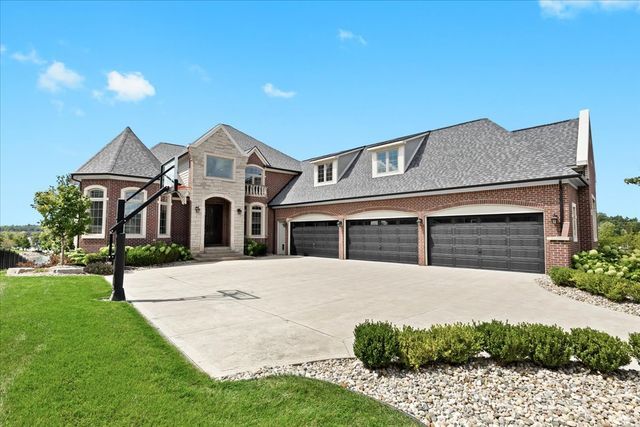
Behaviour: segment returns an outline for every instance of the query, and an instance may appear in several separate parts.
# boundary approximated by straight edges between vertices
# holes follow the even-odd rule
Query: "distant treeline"
[[[4,225],[0,226],[0,232],[26,232],[27,234],[38,233],[42,231],[39,225],[31,224],[25,225]]]

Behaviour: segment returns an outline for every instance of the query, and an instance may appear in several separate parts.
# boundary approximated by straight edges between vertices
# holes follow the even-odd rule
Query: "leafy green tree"
[[[32,206],[44,217],[39,223],[46,233],[60,244],[60,263],[64,263],[64,251],[70,239],[85,232],[90,222],[89,212],[90,200],[82,194],[78,186],[74,185],[69,175],[57,177],[57,186],[52,186],[46,191],[36,192]]]
[[[29,240],[28,236],[26,232],[19,232],[14,234],[14,241],[15,247],[23,249],[27,249],[31,247],[31,244]]]
[[[640,187],[640,176],[636,177],[632,177],[624,179],[624,181],[626,184],[639,185]]]

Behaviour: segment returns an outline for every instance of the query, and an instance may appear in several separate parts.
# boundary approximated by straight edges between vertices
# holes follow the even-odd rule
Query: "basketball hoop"
[[[190,194],[190,192],[191,188],[187,186],[183,185],[179,185],[176,191],[173,192],[173,194],[179,197],[182,205],[186,205],[187,203],[187,198]]]

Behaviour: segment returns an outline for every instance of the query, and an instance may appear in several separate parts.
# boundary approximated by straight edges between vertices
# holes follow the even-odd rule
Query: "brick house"
[[[79,246],[92,252],[108,244],[108,228],[114,223],[117,199],[128,196],[169,164],[175,164],[187,203],[168,194],[144,210],[125,226],[129,245],[168,240],[188,246],[197,255],[220,249],[241,253],[246,238],[266,243],[269,253],[461,267],[543,272],[556,265],[569,265],[573,253],[594,247],[597,241],[595,170],[588,110],[582,110],[578,118],[509,132],[486,118],[397,138],[306,160],[301,162],[230,126],[219,124],[188,146],[160,143],[148,149],[128,127],[72,175],[92,202],[92,224],[87,235],[79,237]],[[156,183],[126,205],[130,212],[160,187]]]

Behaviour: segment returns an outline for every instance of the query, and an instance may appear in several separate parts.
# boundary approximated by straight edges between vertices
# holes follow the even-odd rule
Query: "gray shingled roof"
[[[364,148],[358,159],[336,184],[314,187],[313,179],[314,165],[308,162],[302,162],[302,174],[294,179],[271,201],[270,205],[284,205],[435,190],[569,176],[577,174],[569,167],[575,165],[578,123],[577,119],[511,132],[486,119],[478,120],[428,132],[426,137],[404,174],[373,178],[371,171],[371,153]]]
[[[158,174],[160,170],[160,162],[154,155],[140,140],[128,126],[108,144],[78,169],[74,174],[110,174],[140,177],[152,177]]]
[[[261,153],[269,163],[269,166],[273,168],[301,172],[301,162],[246,134],[229,125],[223,124],[221,125],[225,128],[240,147],[247,152],[256,147],[260,150]]]
[[[187,152],[187,147],[182,145],[175,144],[163,142],[161,142],[150,148],[150,150],[160,162],[162,164],[175,157],[183,154]]]

